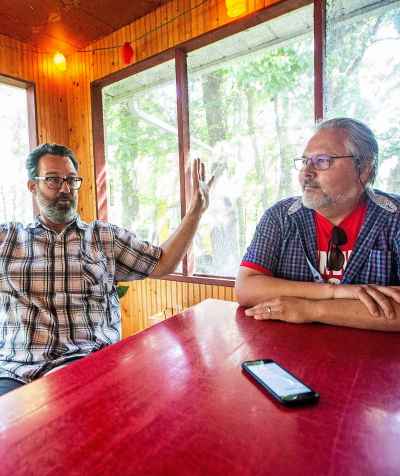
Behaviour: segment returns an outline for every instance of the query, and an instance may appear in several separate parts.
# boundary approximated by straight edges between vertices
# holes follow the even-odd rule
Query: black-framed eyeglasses
[[[330,168],[334,160],[339,159],[346,158],[350,158],[354,159],[354,155],[332,156],[325,154],[318,154],[310,157],[304,157],[294,159],[294,165],[296,170],[301,170],[311,164],[314,169],[319,170],[326,170]]]
[[[330,271],[338,271],[342,269],[345,261],[345,257],[342,251],[339,247],[347,243],[347,236],[344,230],[338,226],[334,226],[332,230],[331,240],[330,238],[327,259],[327,269]]]
[[[78,190],[81,186],[83,179],[82,177],[74,176],[44,176],[46,177],[41,176],[37,176],[34,180],[40,180],[44,181],[48,188],[52,190],[60,190],[62,187],[64,182],[67,182],[68,186],[71,190]]]

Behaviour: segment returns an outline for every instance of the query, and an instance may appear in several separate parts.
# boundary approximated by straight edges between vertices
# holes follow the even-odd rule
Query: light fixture
[[[227,15],[232,18],[239,16],[243,14],[247,11],[247,0],[225,0]]]
[[[130,64],[134,58],[134,50],[130,42],[125,42],[123,46],[122,45],[121,54],[123,63],[126,65]]]
[[[53,57],[53,62],[56,67],[59,71],[64,72],[66,71],[66,59],[64,55],[60,52],[56,52]]]

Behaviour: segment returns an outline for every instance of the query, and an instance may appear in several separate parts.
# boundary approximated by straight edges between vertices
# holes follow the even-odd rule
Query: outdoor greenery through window
[[[165,240],[180,223],[180,197],[175,77],[174,62],[167,62],[112,85],[103,90],[104,119],[106,128],[106,157],[108,188],[108,218],[110,222],[135,231],[138,237],[158,245]]]
[[[297,172],[293,168],[293,158],[301,155],[314,127],[314,51],[313,20],[314,8],[312,4],[188,53],[187,60],[189,103],[190,159],[200,157],[205,163],[209,173],[217,176],[208,211],[203,218],[189,258],[189,267],[196,276],[234,277],[257,224],[265,209],[284,197],[298,194]],[[140,238],[159,244],[175,229],[180,220],[180,197],[175,66],[174,61],[169,61],[103,88],[103,97],[108,195],[108,220],[137,232]],[[367,123],[377,134],[381,149],[381,168],[376,185],[384,190],[398,192],[400,179],[400,136],[397,116],[400,105],[399,71],[400,21],[400,1],[345,0],[327,0],[326,68],[324,80],[324,117],[345,116],[357,118]]]
[[[218,177],[210,205],[210,210],[203,219],[195,239],[195,272],[199,274],[235,277],[246,247],[250,241],[257,223],[265,209],[281,198],[298,193],[296,174],[293,168],[293,159],[303,146],[312,129],[314,121],[313,78],[313,9],[311,5],[188,54],[189,107],[191,146],[192,157],[200,156],[207,165],[207,169]]]
[[[329,0],[327,4],[327,69],[325,87],[326,117],[345,116],[358,118],[370,126],[377,136],[380,149],[379,159],[380,167],[375,186],[385,191],[400,193],[400,123],[399,119],[400,99],[400,2],[374,2],[374,6],[381,4],[379,8],[368,8],[371,0],[352,2],[341,0]]]
[[[5,164],[12,164],[12,167],[3,167],[3,172],[0,176],[0,223],[12,221],[27,223],[32,221],[33,215],[32,197],[27,188],[27,177],[24,160],[29,151],[28,114],[27,92],[25,88],[19,87],[2,82],[0,76],[0,101],[1,105],[0,120],[0,140],[2,147],[2,159]]]

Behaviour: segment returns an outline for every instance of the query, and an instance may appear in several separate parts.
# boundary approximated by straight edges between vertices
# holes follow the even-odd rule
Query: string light
[[[130,43],[126,41],[122,47],[121,52],[122,59],[124,64],[126,65],[130,64],[132,60],[134,57],[134,51]]]
[[[66,71],[66,59],[64,55],[60,52],[56,52],[53,57],[53,62],[56,67],[59,71],[64,72]]]
[[[193,11],[210,2],[210,0],[201,0],[198,4],[180,13],[161,24],[137,37],[132,41],[137,42],[150,35],[158,31]],[[76,53],[94,53],[98,51],[109,51],[115,49],[121,49],[121,57],[123,54],[123,48],[127,49],[126,44],[128,44],[132,50],[132,57],[129,62],[134,58],[135,51],[131,44],[133,42],[125,42],[125,43],[106,47],[92,48],[81,50],[76,50]],[[30,45],[25,45],[28,47],[16,47],[2,44],[0,48],[6,48],[18,51],[47,55],[52,55],[52,53],[48,51],[41,51]],[[53,62],[60,71],[66,71],[66,61],[65,57],[62,53],[58,52],[53,55]],[[56,61],[56,55],[61,55],[58,57]],[[64,58],[64,61],[60,58]]]

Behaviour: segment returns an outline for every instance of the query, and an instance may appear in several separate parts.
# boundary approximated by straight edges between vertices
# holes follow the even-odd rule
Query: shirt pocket
[[[81,254],[82,273],[85,280],[90,284],[95,285],[104,282],[107,274],[106,257],[100,252],[92,249],[90,253],[82,249]]]
[[[367,270],[367,282],[371,284],[384,285],[390,285],[392,280],[392,252],[383,250],[371,250],[369,256]]]

